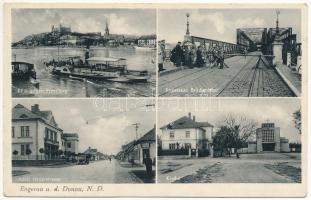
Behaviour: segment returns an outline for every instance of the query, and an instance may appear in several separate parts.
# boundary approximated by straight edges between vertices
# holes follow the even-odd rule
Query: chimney
[[[31,111],[35,113],[39,111],[40,111],[39,106],[38,104],[33,104],[35,105],[31,106]]]
[[[193,120],[195,123],[195,116],[193,116]]]
[[[188,115],[189,119],[191,119],[191,112],[189,112]]]

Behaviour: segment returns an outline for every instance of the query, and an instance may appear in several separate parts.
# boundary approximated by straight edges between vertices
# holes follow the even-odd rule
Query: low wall
[[[24,166],[45,166],[62,165],[66,164],[68,163],[64,160],[12,160],[12,165],[13,167]]]

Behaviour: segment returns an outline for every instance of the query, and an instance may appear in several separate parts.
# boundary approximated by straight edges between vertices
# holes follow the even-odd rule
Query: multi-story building
[[[139,38],[138,39],[137,44],[138,42],[138,46],[147,47],[155,47],[156,45],[156,35],[148,35],[146,36],[142,36]]]
[[[290,151],[289,146],[288,139],[284,138],[285,137],[280,137],[280,127],[276,127],[274,123],[266,122],[267,123],[262,123],[262,124],[261,128],[256,129],[256,141],[249,142],[248,145],[248,152],[251,153],[255,153],[271,151],[272,152],[288,152]]]
[[[188,116],[184,116],[160,128],[162,131],[161,141],[162,145],[161,149],[164,150],[190,149],[203,150],[209,150],[211,155],[212,148],[213,126],[208,122],[197,122],[194,115],[191,119],[191,113],[189,113]]]
[[[31,106],[31,111],[22,105],[18,103],[12,110],[12,147],[13,159],[17,159],[21,160],[26,159],[36,160],[41,159],[53,159],[58,157],[58,150],[60,149],[60,145],[62,130],[58,126],[51,111],[41,111],[38,104]]]
[[[78,154],[79,150],[79,135],[76,133],[64,133],[61,135],[62,143],[62,148],[63,152],[69,152],[73,153]]]

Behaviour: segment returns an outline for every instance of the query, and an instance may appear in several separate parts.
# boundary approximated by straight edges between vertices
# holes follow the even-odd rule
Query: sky
[[[39,104],[40,110],[51,110],[57,123],[64,133],[79,133],[79,152],[83,152],[89,147],[96,148],[103,153],[110,154],[116,154],[121,150],[121,146],[135,139],[136,135],[135,129],[132,124],[136,123],[140,123],[138,130],[138,136],[142,136],[154,127],[155,121],[155,113],[152,109],[152,107],[146,107],[143,105],[153,104],[153,101],[149,99],[140,99],[136,100],[122,98],[124,99],[52,99],[54,100],[45,99],[41,100],[37,99],[25,99],[21,100],[17,99],[13,100],[13,106],[19,103],[31,110],[31,105]]]
[[[167,10],[163,9],[158,11],[158,39],[160,40],[164,39],[169,43],[175,43],[178,41],[183,41],[183,38],[186,32],[186,13],[190,14],[189,20],[190,26],[190,34],[194,36],[203,37],[227,42],[236,43],[236,28],[272,28],[276,27],[276,9],[194,9],[190,10],[186,9],[172,10]],[[297,40],[301,41],[301,12],[297,9],[280,9],[279,23],[279,27],[293,27],[293,34],[297,33]]]
[[[188,116],[189,111],[191,114],[196,116],[196,121],[205,122],[207,121],[216,127],[220,126],[228,115],[244,117],[256,123],[258,128],[260,127],[262,122],[274,122],[276,127],[280,127],[280,131],[281,137],[286,137],[291,142],[301,142],[301,136],[295,126],[293,119],[293,113],[300,108],[300,100],[296,98],[252,99],[215,99],[207,98],[202,100],[182,99],[173,99],[169,100],[161,99],[158,105],[159,109],[158,116],[158,127],[164,126],[183,116]]]
[[[156,13],[155,9],[12,9],[12,36],[13,42],[18,41],[29,35],[45,32],[50,32],[52,25],[58,26],[60,23],[67,26],[71,26],[71,30],[84,33],[89,32],[104,32],[106,24],[106,20],[108,20],[110,33],[115,34],[147,35],[156,33]]]

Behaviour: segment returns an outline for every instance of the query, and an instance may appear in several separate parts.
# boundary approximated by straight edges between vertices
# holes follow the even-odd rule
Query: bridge
[[[278,28],[278,18],[276,28],[238,28],[236,32],[237,44],[233,43],[195,36],[190,35],[189,26],[189,15],[187,15],[187,29],[183,44],[184,48],[196,47],[201,46],[205,52],[209,52],[212,48],[217,47],[223,50],[225,59],[223,64],[227,67],[219,70],[208,57],[205,62],[205,66],[196,68],[189,68],[185,66],[172,71],[173,73],[160,72],[158,92],[158,96],[221,96],[225,97],[236,96],[248,97],[252,96],[265,97],[263,96],[278,97],[285,97],[300,96],[301,86],[301,78],[299,74],[292,75],[289,67],[295,65],[299,65],[298,58],[301,55],[300,46],[296,41],[296,35],[292,33],[292,27]],[[248,53],[242,53],[244,49],[247,49]],[[169,65],[164,63],[164,68]]]

